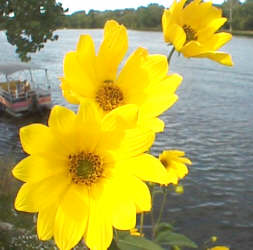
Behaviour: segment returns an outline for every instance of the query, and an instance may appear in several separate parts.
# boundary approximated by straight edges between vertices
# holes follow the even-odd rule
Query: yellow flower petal
[[[35,193],[31,191],[35,190],[36,187],[37,189],[37,184],[35,183],[29,184],[31,183],[26,183],[22,185],[22,186],[19,190],[19,191],[15,200],[15,208],[20,211],[25,211],[33,213],[34,212],[38,212],[39,208],[38,204],[36,203],[36,199],[37,197]]]
[[[125,185],[126,189],[127,188],[126,192],[128,191],[130,198],[134,201],[136,206],[137,212],[147,212],[151,210],[151,197],[149,189],[146,184],[137,178],[133,177],[135,178],[128,179],[128,185]],[[138,192],[135,191],[138,190]]]
[[[175,0],[173,2],[173,3],[170,8],[169,11],[171,11],[171,12],[173,19],[174,19],[178,22],[176,23],[180,23],[181,22],[180,15],[187,0],[182,0],[178,2]]]
[[[60,199],[66,187],[70,181],[66,175],[61,175],[57,174],[59,175],[55,175],[36,183],[30,182],[23,184],[18,193],[15,202],[15,208],[20,211],[33,212],[37,212],[41,209],[55,202]]]
[[[121,161],[117,163],[117,167],[121,168],[126,170],[124,171],[128,171],[136,176],[142,180],[156,183],[165,184],[167,183],[167,173],[164,167],[157,158],[156,158],[151,155],[147,154],[143,154],[141,155],[136,157],[129,160],[127,160]]]
[[[96,74],[95,70],[96,56],[94,43],[90,35],[81,35],[77,46],[77,59],[81,66],[83,71],[87,72],[88,75],[92,82],[92,84],[96,84]]]
[[[148,85],[150,83],[149,81],[149,77],[148,72],[144,67],[143,63],[148,54],[147,50],[143,48],[138,48],[137,50],[133,52],[126,62],[126,63],[121,71],[117,80],[117,85],[119,86],[123,93],[124,97],[126,103],[133,103],[139,105],[140,105],[145,97],[145,89]]]
[[[95,87],[93,78],[91,73],[86,71],[85,67],[80,63],[79,58],[79,54],[76,52],[70,52],[68,53],[67,53],[64,59],[64,77],[73,91],[84,97],[93,97],[95,94]]]
[[[76,146],[80,149],[92,152],[100,139],[101,133],[101,115],[93,102],[86,101],[81,103],[79,107],[78,113],[76,119],[77,129],[76,127],[77,136],[80,136],[79,137],[76,141]]]
[[[205,27],[211,22],[216,19],[221,17],[221,10],[217,8],[212,6],[212,2],[202,2],[198,0],[196,1],[197,0],[193,1],[184,8],[182,12],[182,19],[185,20],[185,23],[190,25],[193,28],[198,30],[204,27]],[[198,13],[197,15],[193,15],[192,13]]]
[[[139,120],[138,122],[139,126],[143,127],[144,125],[144,127],[148,125],[149,128],[156,133],[163,132],[164,128],[164,126],[165,126],[163,121],[158,118],[148,118],[144,116],[139,115],[141,116],[139,116]]]
[[[190,42],[182,49],[182,53],[187,57],[206,58],[208,58],[217,62],[224,65],[229,66],[233,66],[233,62],[231,57],[232,56],[228,54],[223,52],[215,51],[206,51],[204,46],[200,46],[202,45],[197,42],[194,41]],[[221,44],[225,41],[221,39],[219,44]],[[229,36],[225,37],[223,38],[225,39],[229,39]]]
[[[41,209],[38,214],[37,225],[37,230],[38,238],[41,240],[50,240],[52,237],[54,232],[54,228],[55,218],[58,207],[58,202],[55,202],[46,208]]]
[[[219,33],[218,33],[212,36],[209,40],[205,42],[205,46],[211,50],[216,50],[220,48],[225,44],[232,39],[232,35],[229,33],[221,32]]]
[[[113,216],[113,222],[112,220],[113,225],[116,229],[123,230],[127,230],[130,228],[131,228],[135,227],[136,223],[136,207],[134,203],[132,202],[127,201],[123,202],[121,201],[117,206],[115,209]]]
[[[174,22],[170,16],[171,16],[171,12],[167,10],[165,10],[162,17],[162,23],[164,38],[165,42],[173,44],[177,51],[178,50],[179,51],[183,46],[186,40],[186,36],[184,31],[182,27]]]
[[[204,42],[204,43],[209,41],[209,40],[214,34],[227,20],[227,18],[222,18],[222,17],[213,20],[204,27],[197,32],[198,40],[200,43]],[[217,34],[219,34],[218,32]]]
[[[128,104],[117,108],[108,113],[104,118],[102,122],[102,129],[105,131],[112,131],[116,129],[128,129],[136,127],[137,119],[138,121],[138,108],[137,106],[132,104]]]
[[[150,85],[155,85],[166,78],[168,73],[168,63],[167,58],[163,55],[148,55],[146,58],[145,62],[144,60],[144,66],[142,67],[145,67],[148,73],[149,77]]]
[[[99,82],[103,82],[106,80],[110,80],[114,81],[116,77],[117,69],[127,50],[128,46],[127,32],[125,27],[112,20],[106,22],[104,30],[104,39],[100,47],[97,58],[97,77]]]
[[[62,106],[56,105],[55,105],[51,111],[48,122],[49,127],[54,130],[54,132],[66,134],[65,133],[73,128],[75,121],[76,116],[74,112]]]
[[[61,83],[61,85],[60,86],[62,90],[62,93],[64,97],[69,103],[74,104],[79,104],[80,102],[80,96],[79,96],[74,92],[73,91],[71,88],[70,84],[65,80],[67,79],[61,78],[60,77]]]
[[[20,161],[15,167],[12,171],[13,174],[16,178],[25,182],[38,182],[48,177],[55,175],[60,174],[65,172],[66,162],[58,159],[49,159],[43,158],[39,156],[29,156]],[[52,161],[54,162],[54,166],[52,168]]]
[[[110,200],[110,197],[113,197],[112,201],[110,201],[113,205],[113,225],[118,229],[123,230],[127,230],[135,226],[136,220],[136,212],[145,212],[150,211],[151,207],[151,197],[149,189],[146,184],[136,177],[129,175],[129,176],[126,175],[122,176],[117,176],[117,178],[113,179],[109,189],[107,191],[107,196],[108,196],[107,200]],[[128,212],[124,211],[127,207]]]
[[[68,150],[69,154],[74,153],[78,151],[79,147],[78,143],[75,143],[80,140],[80,136],[76,128],[78,122],[76,121],[77,117],[75,113],[72,111],[64,107],[56,105],[52,110],[50,114],[48,123],[50,128],[53,132],[58,141]]]
[[[119,138],[123,138],[126,129],[130,129],[136,127],[136,126],[138,119],[138,108],[136,105],[128,104],[115,109],[110,112],[106,115],[102,121],[101,128],[103,133],[96,147],[98,151],[103,151],[106,149],[110,149],[117,148],[120,146],[120,142]]]
[[[20,138],[22,146],[25,152],[29,154],[40,155],[52,156],[63,157],[67,152],[66,153],[66,148],[64,148],[56,138],[52,132],[47,126],[40,124],[33,124],[21,128],[20,131]]]
[[[140,126],[140,128],[132,129],[126,131],[124,137],[122,138],[120,148],[116,149],[112,152],[111,152],[115,159],[120,160],[126,159],[126,160],[132,157],[134,157],[145,152],[150,148],[153,143],[155,136],[154,132],[148,127],[141,128]]]
[[[169,108],[176,102],[178,98],[176,94],[174,94],[175,91],[178,87],[182,80],[181,76],[177,74],[174,74],[167,77],[161,82],[155,86],[150,86],[152,87],[148,88],[148,93],[150,93],[150,97],[143,104],[140,108],[140,115],[144,115],[149,118],[158,116],[168,109]]]
[[[95,199],[92,199],[90,205],[90,209],[89,220],[86,233],[84,236],[86,244],[90,249],[99,250],[107,250],[112,241],[113,235],[111,213],[107,208],[107,204],[102,201],[98,199],[94,200]]]
[[[72,184],[68,189],[59,205],[56,215],[54,227],[54,238],[58,247],[61,249],[70,249],[74,247],[81,239],[84,233],[87,226],[88,221],[89,209],[89,200],[88,191],[83,189],[82,197],[77,189],[77,185]]]
[[[208,58],[221,64],[228,66],[233,66],[233,62],[230,54],[229,54],[222,52],[208,52],[200,54],[197,56],[195,57],[202,58]]]

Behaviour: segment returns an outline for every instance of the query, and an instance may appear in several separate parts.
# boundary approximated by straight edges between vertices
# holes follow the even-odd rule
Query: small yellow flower
[[[111,20],[106,22],[104,29],[104,38],[96,55],[93,39],[88,35],[81,35],[76,50],[66,54],[64,61],[64,75],[61,79],[61,86],[64,96],[70,103],[79,104],[81,99],[88,99],[94,102],[101,112],[105,114],[118,107],[127,104],[136,104],[139,108],[139,119],[147,123],[156,131],[162,131],[164,126],[163,122],[155,118],[174,104],[178,97],[175,92],[183,78],[177,74],[168,75],[168,65],[166,57],[162,55],[149,55],[146,49],[139,48],[131,54],[120,72],[118,73],[119,66],[128,49],[128,41],[126,28],[115,21]]]
[[[226,53],[217,51],[220,48],[232,38],[231,34],[223,32],[215,33],[226,21],[227,19],[222,16],[222,11],[216,7],[212,6],[212,2],[203,2],[200,0],[193,0],[192,2],[185,6],[186,0],[181,0],[178,2],[174,0],[172,6],[164,11],[162,18],[163,31],[165,42],[173,44],[176,50],[182,53],[186,57],[208,58],[222,64],[229,66],[233,65],[232,59],[230,55]]]
[[[178,194],[183,194],[184,192],[184,187],[181,185],[176,185],[175,188],[175,192]]]
[[[229,250],[231,249],[225,246],[216,246],[214,247],[213,247],[207,250]]]
[[[25,182],[18,192],[15,202],[15,209],[38,214],[37,227],[38,238],[42,240],[48,240],[53,237],[58,247],[62,250],[68,250],[72,248],[83,238],[90,249],[107,250],[112,240],[114,227],[120,230],[129,230],[136,226],[136,212],[151,211],[151,199],[149,189],[143,181],[149,181],[163,184],[167,183],[167,173],[163,166],[157,158],[145,153],[153,143],[154,133],[149,129],[136,127],[138,108],[134,105],[126,105],[118,108],[102,117],[93,103],[82,103],[77,114],[61,106],[56,106],[52,109],[47,126],[40,124],[34,124],[21,128],[20,133],[21,143],[24,150],[29,156],[18,163],[13,170],[13,175],[18,179]]]
[[[166,169],[171,183],[176,184],[178,183],[179,179],[182,179],[187,173],[188,175],[188,169],[186,165],[188,165],[192,164],[190,160],[183,155],[185,155],[183,151],[173,150],[166,150],[168,151],[163,151],[163,153],[159,155],[159,159]]]
[[[215,236],[213,236],[212,235],[211,240],[213,243],[217,241],[219,239]]]

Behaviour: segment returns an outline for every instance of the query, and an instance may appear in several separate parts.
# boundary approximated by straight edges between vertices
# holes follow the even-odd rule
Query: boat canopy
[[[4,64],[0,64],[0,74],[3,74],[7,76],[19,71],[30,70],[35,70],[39,69],[48,70],[45,68],[43,68],[35,64],[27,63],[8,63]]]

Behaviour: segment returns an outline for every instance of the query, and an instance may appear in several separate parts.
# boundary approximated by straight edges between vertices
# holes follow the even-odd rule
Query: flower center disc
[[[114,81],[106,80],[102,86],[97,92],[96,96],[96,100],[99,105],[104,111],[108,112],[114,109],[123,104],[123,98],[124,100],[123,94],[119,87],[116,86],[113,82]]]
[[[187,25],[183,25],[183,28],[186,34],[186,40],[185,44],[186,43],[193,40],[197,40],[198,38],[195,31],[193,31],[195,30],[190,27],[192,26]]]
[[[167,168],[169,164],[168,163],[165,159],[161,159],[160,161],[165,168]]]
[[[90,186],[94,183],[102,176],[103,172],[103,168],[101,160],[99,156],[92,153],[90,153],[80,152],[79,154],[69,155],[69,171],[71,175],[72,179],[72,181],[76,184],[85,184]]]

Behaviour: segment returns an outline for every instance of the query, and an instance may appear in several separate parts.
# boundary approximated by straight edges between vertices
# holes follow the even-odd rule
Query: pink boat
[[[4,75],[6,81],[0,81],[0,110],[6,112],[15,117],[21,116],[25,114],[37,112],[41,112],[45,110],[49,110],[52,106],[50,89],[51,89],[47,74],[47,69],[36,66],[36,65],[20,63],[21,64],[0,64],[0,74]],[[44,71],[43,84],[34,81],[32,72],[36,70]],[[26,71],[29,75],[30,80],[24,79],[16,79],[12,77],[18,72],[24,72]]]

